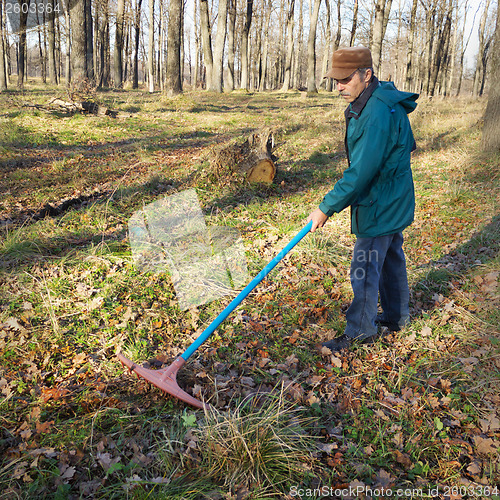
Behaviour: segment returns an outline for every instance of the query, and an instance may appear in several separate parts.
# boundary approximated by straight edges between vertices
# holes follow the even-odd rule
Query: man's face
[[[369,68],[365,73],[364,77],[362,78],[359,71],[357,70],[345,79],[340,80],[336,80],[337,88],[343,98],[349,103],[351,103],[357,99],[362,92],[366,89],[369,84],[372,74],[371,70]]]

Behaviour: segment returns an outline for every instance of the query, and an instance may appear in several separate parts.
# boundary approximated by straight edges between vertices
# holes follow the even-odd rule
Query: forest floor
[[[348,275],[353,240],[347,211],[330,219],[325,228],[306,237],[251,294],[187,363],[178,379],[186,390],[212,403],[209,411],[195,410],[128,373],[115,358],[119,349],[139,364],[162,367],[179,355],[231,300],[229,296],[189,310],[180,309],[169,274],[143,272],[135,266],[128,238],[128,220],[141,207],[172,193],[195,188],[208,226],[229,226],[242,232],[249,274],[254,277],[295,234],[347,166],[343,146],[343,101],[331,94],[271,93],[187,93],[174,99],[141,91],[100,91],[92,97],[119,113],[117,117],[74,114],[44,109],[52,98],[65,95],[63,90],[30,83],[24,92],[11,91],[0,96],[0,499],[69,498],[261,499],[266,498],[500,498],[500,432],[499,157],[482,155],[479,148],[485,100],[421,98],[411,118],[418,148],[413,160],[417,204],[415,221],[404,233],[411,291],[411,323],[402,331],[336,355],[316,347],[343,330],[345,310],[352,298]],[[250,186],[235,175],[212,168],[212,147],[239,139],[266,126],[275,130],[277,175],[271,186]]]

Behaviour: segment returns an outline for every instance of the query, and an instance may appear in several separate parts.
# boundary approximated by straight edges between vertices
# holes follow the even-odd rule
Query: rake
[[[188,348],[167,367],[157,370],[151,370],[138,365],[119,352],[117,356],[121,363],[138,376],[143,378],[164,392],[194,407],[202,409],[210,407],[209,405],[200,401],[189,394],[179,387],[176,378],[179,370],[194,353],[215,331],[220,325],[231,313],[252,291],[274,268],[283,258],[286,254],[296,246],[312,228],[312,220],[267,264],[257,276],[252,279],[249,283],[216,318],[212,322]]]

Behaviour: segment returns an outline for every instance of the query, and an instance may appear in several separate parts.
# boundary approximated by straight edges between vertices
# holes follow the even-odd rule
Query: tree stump
[[[214,148],[212,160],[211,161],[216,175],[221,180],[229,175],[239,174],[241,176],[245,177],[248,182],[257,183],[272,183],[276,173],[276,168],[273,159],[272,151],[274,147],[273,131],[266,129],[253,133],[242,143],[233,143],[229,145],[225,145]]]

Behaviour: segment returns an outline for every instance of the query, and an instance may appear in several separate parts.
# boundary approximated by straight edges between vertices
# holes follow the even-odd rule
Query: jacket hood
[[[400,103],[408,114],[412,112],[417,106],[416,100],[417,100],[420,94],[400,91],[396,88],[393,82],[385,82],[381,81],[379,87],[374,91],[373,95],[382,101],[390,107],[393,107],[395,104]]]

